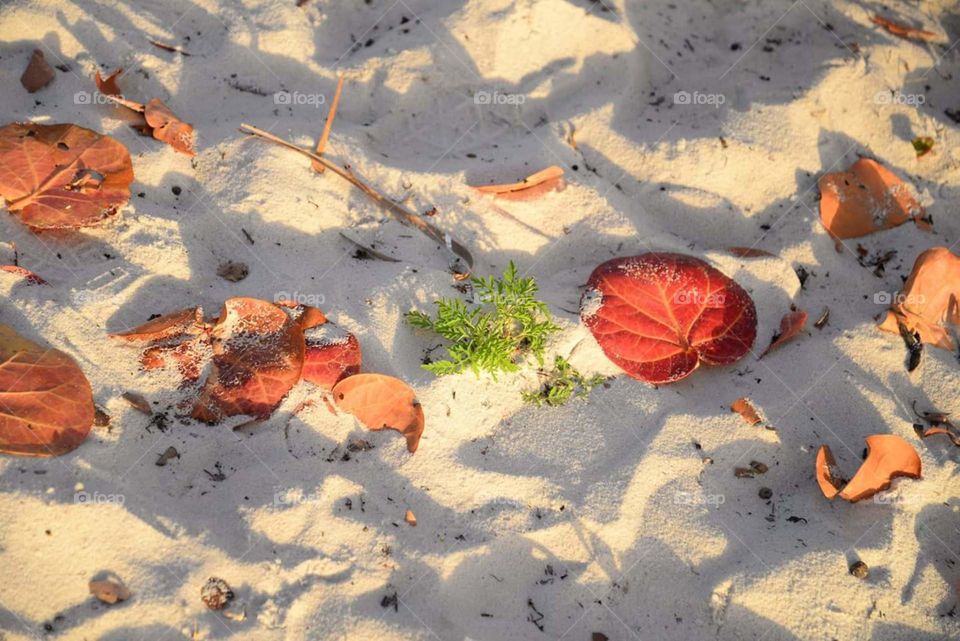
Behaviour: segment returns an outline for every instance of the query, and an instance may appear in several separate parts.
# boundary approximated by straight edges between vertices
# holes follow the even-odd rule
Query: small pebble
[[[182,190],[180,186],[174,186],[172,187],[172,191],[174,195],[178,196],[181,194]]]
[[[758,493],[760,498],[765,500],[771,498],[773,493],[771,489],[767,487],[760,488]]]
[[[215,577],[211,577],[201,590],[201,598],[208,608],[212,610],[220,610],[226,607],[234,597],[234,593],[228,584],[222,579]]]
[[[850,565],[849,570],[850,574],[860,579],[864,579],[868,577],[869,571],[868,565],[861,561],[857,561]]]

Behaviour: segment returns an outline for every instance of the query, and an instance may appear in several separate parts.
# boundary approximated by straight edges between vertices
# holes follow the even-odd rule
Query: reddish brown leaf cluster
[[[7,209],[20,217],[23,222],[35,230],[73,228],[93,225],[113,215],[130,198],[129,186],[134,177],[130,156],[123,145],[110,137],[72,124],[44,125],[26,123],[6,125],[0,129],[0,195],[6,202]]]
[[[94,408],[91,386],[74,360],[56,349],[41,346],[20,336],[10,327],[0,324],[0,452],[24,456],[48,457],[64,454],[78,447],[88,435],[94,420]]]
[[[633,377],[652,383],[670,383],[689,376],[702,362],[711,365],[731,364],[749,352],[756,336],[756,310],[750,295],[734,281],[700,259],[684,255],[667,253],[649,253],[638,256],[613,259],[597,267],[590,276],[581,304],[581,317],[609,358]]]

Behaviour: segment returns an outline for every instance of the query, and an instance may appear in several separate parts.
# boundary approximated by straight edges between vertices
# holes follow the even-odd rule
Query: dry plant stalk
[[[328,141],[333,122],[338,108],[339,102],[343,87],[345,76],[340,74],[335,92],[322,134],[317,144],[315,151],[316,155],[322,156]],[[319,173],[324,173],[324,166],[316,161],[312,161],[312,168]]]

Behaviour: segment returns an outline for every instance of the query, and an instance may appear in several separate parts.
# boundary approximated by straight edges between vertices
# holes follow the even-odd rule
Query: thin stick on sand
[[[345,77],[341,72],[338,79],[338,82],[322,134],[317,144],[315,151],[316,155],[322,156],[326,146],[337,110],[344,83]],[[312,168],[319,173],[324,173],[324,166],[316,161],[312,161]]]
[[[417,229],[430,238],[447,248],[456,258],[451,266],[451,270],[458,281],[469,278],[473,264],[473,257],[469,251],[449,234],[427,222],[416,213],[386,196],[360,179],[346,166],[342,168],[311,151],[251,125],[245,123],[240,125],[240,131],[282,146],[299,153],[322,165],[353,185],[392,214],[401,222]]]

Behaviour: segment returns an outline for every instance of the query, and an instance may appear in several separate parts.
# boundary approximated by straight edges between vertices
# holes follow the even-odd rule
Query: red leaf
[[[700,259],[684,255],[668,253],[649,253],[638,256],[613,259],[597,267],[591,275],[581,303],[581,317],[610,359],[633,377],[655,384],[673,382],[689,376],[702,362],[713,365],[733,363],[749,351],[756,337],[756,311],[752,299],[737,283]]]
[[[0,325],[0,452],[17,455],[42,457],[62,455],[78,447],[88,435],[94,421],[94,408],[91,386],[83,373],[71,357],[55,349],[40,346],[20,336],[8,326]]]
[[[119,87],[117,80],[123,71],[123,68],[119,68],[104,79],[101,75],[99,70],[97,70],[94,78],[98,91],[103,94],[113,96],[120,96],[122,92]]]
[[[213,424],[229,416],[245,415],[261,419],[267,418],[299,379],[304,359],[304,341],[300,325],[283,310],[272,303],[252,298],[233,298],[226,300],[220,318],[210,331],[213,348],[213,367],[201,391],[192,413],[193,417]]]
[[[129,154],[123,145],[110,137],[72,124],[54,125],[29,124],[10,124],[0,128],[0,197],[6,200],[7,209],[18,214],[26,225],[36,229],[81,227],[95,224],[112,215],[129,199],[129,186],[134,176]]]
[[[359,342],[352,334],[328,321],[322,311],[312,306],[284,302],[278,304],[287,308],[294,319],[298,321],[303,331],[305,343],[305,355],[301,378],[330,391],[341,379],[359,373],[362,359]]]
[[[809,314],[799,309],[798,311],[790,312],[782,317],[778,333],[774,336],[769,345],[760,356],[761,358],[770,352],[796,337],[804,328]]]
[[[54,71],[47,62],[42,51],[38,49],[34,49],[31,58],[20,80],[23,87],[30,93],[34,93],[45,87],[52,82],[55,77]]]
[[[400,432],[406,437],[408,452],[415,453],[425,425],[424,413],[413,389],[401,380],[381,374],[358,374],[344,379],[333,388],[333,394],[337,407],[356,416],[365,426],[372,430],[392,429]]]

